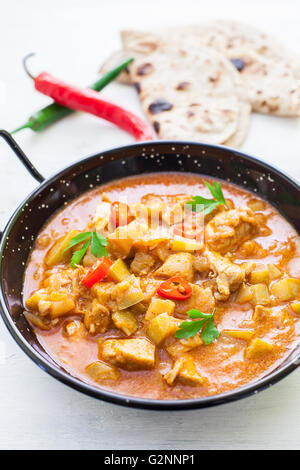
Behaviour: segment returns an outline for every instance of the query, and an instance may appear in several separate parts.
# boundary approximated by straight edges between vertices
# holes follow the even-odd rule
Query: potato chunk
[[[240,339],[245,341],[249,341],[253,338],[254,334],[254,332],[249,330],[223,330],[221,333],[236,339]]]
[[[155,346],[145,338],[134,338],[132,339],[112,339],[104,341],[100,346],[99,355],[106,361],[127,370],[133,370],[150,369],[154,367],[155,363]]]
[[[264,305],[268,305],[270,301],[270,299],[268,289],[266,285],[261,283],[262,284],[256,284],[251,287],[251,289],[253,296],[250,302],[254,305],[259,305],[257,304]]]
[[[151,320],[162,313],[166,313],[169,315],[173,315],[175,307],[175,303],[174,302],[170,300],[157,298],[153,298],[149,306],[145,315],[145,320],[149,321]]]
[[[194,267],[193,263],[194,259],[192,253],[184,253],[182,252],[180,253],[171,254],[160,268],[156,270],[154,274],[157,276],[166,277],[171,277],[177,275],[182,276],[188,280],[188,281],[192,281],[194,276]]]
[[[130,273],[124,261],[120,258],[118,260],[113,263],[109,269],[109,277],[112,279],[116,282],[120,282],[126,279],[130,276]]]
[[[298,301],[299,302],[295,302],[290,305],[292,309],[295,312],[293,313],[300,314],[300,302]]]
[[[252,287],[245,284],[242,284],[242,285],[239,290],[236,298],[236,302],[240,304],[246,303],[251,301],[253,297]]]
[[[255,270],[253,270],[250,274],[250,282],[253,284],[264,283],[268,283],[270,279],[269,271],[267,267],[265,266],[257,266]]]
[[[112,314],[112,318],[113,322],[117,328],[122,330],[127,336],[129,336],[136,332],[138,328],[138,321],[135,315],[129,311],[127,310],[123,310],[121,311],[117,311]]]
[[[192,358],[187,355],[183,357],[176,360],[172,368],[169,372],[164,375],[164,377],[168,385],[173,385],[176,379],[179,382],[185,385],[194,386],[198,385],[202,385],[206,383],[207,379],[203,377],[199,374],[197,370],[194,362]]]
[[[256,338],[251,341],[251,342],[245,351],[245,357],[248,359],[257,359],[273,351],[273,346],[269,343],[260,339],[261,338]]]
[[[289,278],[285,278],[279,281],[278,281],[271,286],[271,291],[274,296],[279,300],[282,301],[287,301],[296,299],[299,295],[299,280],[297,279]]]
[[[87,366],[86,368],[86,372],[90,375],[91,378],[97,382],[101,382],[103,380],[116,380],[119,378],[120,374],[119,370],[115,367],[105,363],[101,361],[95,361]]]
[[[276,279],[282,275],[281,271],[273,264],[271,263],[272,264],[268,264],[268,268],[269,274],[270,279],[272,280]]]
[[[204,343],[203,342],[199,334],[198,334],[193,337],[191,337],[187,339],[183,339],[177,340],[172,344],[166,348],[168,353],[169,354],[173,357],[177,357],[181,356],[185,353],[202,345]]]
[[[72,230],[64,236],[58,239],[48,252],[45,257],[45,262],[48,267],[51,267],[55,265],[66,261],[70,255],[71,250],[66,250],[72,238],[78,234],[78,230]]]
[[[175,238],[174,237],[171,248],[173,251],[188,252],[194,252],[202,249],[204,244],[198,241],[185,238],[179,236]]]
[[[40,289],[36,291],[27,299],[26,303],[26,307],[30,310],[34,311],[38,311],[39,310],[38,307],[40,300],[44,300],[47,299],[48,295],[46,289]]]
[[[108,244],[109,252],[113,255],[117,257],[124,257],[128,256],[135,242],[143,238],[146,233],[148,229],[147,225],[134,220],[127,225],[118,227],[116,229],[113,233],[109,234],[107,238],[108,240]]]
[[[147,331],[148,336],[157,346],[161,345],[166,338],[172,334],[176,332],[181,322],[180,320],[168,315],[168,313],[161,313],[150,321]]]
[[[144,295],[141,289],[140,284],[140,280],[133,275],[130,276],[130,277],[117,284],[112,291],[112,297],[116,302],[118,310],[126,309],[136,304],[144,299]]]

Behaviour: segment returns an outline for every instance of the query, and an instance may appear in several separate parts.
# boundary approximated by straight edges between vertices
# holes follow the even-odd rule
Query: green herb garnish
[[[187,205],[191,205],[194,212],[198,212],[203,210],[205,216],[206,215],[213,211],[218,205],[222,204],[227,206],[222,190],[220,182],[214,182],[212,185],[204,180],[204,183],[207,187],[211,193],[214,199],[208,199],[201,196],[195,196],[185,203]]]
[[[91,244],[91,253],[96,257],[101,258],[102,256],[107,257],[108,253],[105,247],[106,247],[108,243],[106,237],[99,234],[95,231],[91,232],[84,232],[79,234],[72,238],[68,246],[64,251],[66,251],[76,245],[80,243],[85,242],[82,248],[74,252],[72,256],[71,262],[71,266],[74,268],[80,263],[82,259]]]
[[[207,314],[203,313],[196,309],[193,309],[187,312],[188,316],[192,319],[199,319],[201,320],[190,321],[186,321],[182,322],[179,328],[174,335],[177,338],[182,339],[186,339],[195,336],[201,329],[201,338],[206,345],[210,344],[219,337],[219,333],[214,322],[214,318],[215,308],[211,314]]]

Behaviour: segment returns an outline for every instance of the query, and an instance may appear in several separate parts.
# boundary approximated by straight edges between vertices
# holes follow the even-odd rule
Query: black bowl
[[[255,193],[269,202],[300,232],[300,188],[297,183],[277,169],[253,157],[225,147],[188,142],[152,141],[114,149],[88,157],[42,182],[26,199],[13,214],[3,233],[0,248],[0,308],[3,319],[13,337],[26,354],[45,371],[66,384],[88,395],[107,401],[134,407],[164,410],[175,410],[207,407],[235,400],[247,396],[271,385],[284,377],[298,366],[300,361],[300,349],[294,350],[276,370],[257,381],[230,392],[209,397],[184,400],[154,400],[123,395],[87,384],[72,376],[52,359],[43,348],[23,315],[22,286],[26,263],[36,237],[48,218],[65,204],[91,188],[110,181],[131,175],[137,175],[145,173],[175,171],[201,174],[229,181]],[[0,132],[30,171],[40,182],[43,178],[25,157],[21,150],[7,133]]]

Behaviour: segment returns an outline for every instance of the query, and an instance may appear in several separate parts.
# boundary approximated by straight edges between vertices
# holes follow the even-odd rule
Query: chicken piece
[[[143,239],[148,230],[148,226],[144,223],[134,220],[127,225],[118,227],[116,229],[113,233],[109,234],[107,238],[108,242],[108,247],[109,251],[113,256],[118,257],[127,257],[135,243]]]
[[[137,252],[134,257],[133,261],[131,263],[130,268],[133,273],[140,276],[146,275],[148,274],[155,263],[155,261],[154,257],[147,253],[141,252]]]
[[[176,360],[172,368],[169,372],[164,375],[164,378],[169,385],[173,385],[176,379],[179,382],[185,385],[193,386],[206,384],[207,379],[201,376],[198,372],[195,365],[194,360],[190,356],[186,355],[186,356],[180,358]]]
[[[66,323],[63,328],[63,335],[67,337],[73,341],[78,341],[83,338],[85,330],[84,325],[81,320],[71,320]]]
[[[140,280],[140,285],[142,290],[144,294],[144,298],[143,303],[147,305],[151,302],[152,298],[156,293],[156,292],[162,281],[158,279],[156,279],[149,277],[141,277]]]
[[[26,307],[31,310],[36,311],[42,316],[50,316],[51,319],[55,319],[64,315],[73,313],[75,307],[75,303],[73,297],[69,293],[62,290],[58,292],[54,292],[49,289],[41,289],[37,291],[28,299],[26,303]]]
[[[199,253],[194,256],[194,266],[195,270],[201,273],[203,273],[209,271],[210,268],[209,263],[207,258],[204,254],[200,253]]]
[[[216,280],[218,291],[216,295],[217,300],[225,301],[229,298],[230,294],[238,289],[240,285],[244,282],[245,278],[245,273],[244,269],[240,266],[231,262],[226,258],[215,252],[210,251],[206,249],[205,255],[207,258],[210,267],[213,271],[216,276]]]
[[[155,363],[155,346],[145,338],[134,338],[132,339],[121,339],[119,340],[115,339],[106,340],[99,346],[99,354],[104,360],[109,362],[114,365],[127,370],[133,370],[150,369],[154,367]]]
[[[198,285],[194,284],[192,286],[192,294],[189,299],[185,300],[176,301],[175,313],[181,315],[185,314],[188,311],[192,309],[197,309],[204,313],[211,313],[215,305],[215,299],[213,295],[210,287],[204,288]]]
[[[181,252],[179,253],[171,254],[160,268],[156,270],[154,274],[155,276],[164,277],[168,278],[177,275],[182,276],[189,281],[193,281],[194,275],[194,256],[190,253],[185,253]]]
[[[245,241],[253,237],[258,229],[258,223],[255,215],[251,209],[247,208],[240,208],[222,212],[218,214],[206,225],[205,234],[206,243],[211,250],[224,254],[237,248]]]
[[[95,215],[92,221],[94,225],[96,230],[99,234],[103,235],[107,234],[111,211],[111,203],[107,202],[101,202],[97,207],[95,213]]]
[[[142,290],[140,286],[140,279],[132,275],[130,277],[117,284],[112,291],[112,298],[116,303],[118,310],[126,309],[138,303],[144,299],[144,295]]]
[[[116,303],[112,298],[112,293],[115,287],[116,286],[114,282],[98,282],[92,286],[90,290],[93,296],[97,298],[100,304],[104,305],[110,310],[116,310]]]
[[[136,317],[133,313],[128,310],[121,310],[123,311],[118,311],[113,313],[112,315],[112,319],[114,324],[117,328],[121,330],[128,336],[129,336],[136,332],[139,326],[138,321]]]
[[[151,254],[155,256],[161,261],[163,262],[166,261],[166,260],[170,254],[170,252],[169,241],[164,241],[155,246],[156,247],[151,248]]]
[[[92,310],[85,313],[84,318],[84,324],[89,333],[89,334],[93,335],[106,332],[110,321],[110,313],[108,309],[103,305],[99,303],[97,299],[94,299],[92,303]]]

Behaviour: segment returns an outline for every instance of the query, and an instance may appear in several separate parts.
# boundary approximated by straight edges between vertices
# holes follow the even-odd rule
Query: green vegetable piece
[[[106,237],[100,235],[95,231],[93,232],[84,232],[77,235],[71,239],[67,248],[63,251],[66,251],[80,243],[85,242],[84,246],[81,249],[74,252],[71,261],[71,265],[73,268],[80,264],[82,259],[91,244],[91,252],[94,256],[99,258],[108,256],[108,253],[105,247],[106,247],[108,243]]]
[[[193,212],[199,212],[203,210],[205,216],[206,215],[213,211],[218,205],[222,204],[227,206],[222,190],[220,182],[214,182],[212,185],[204,180],[204,183],[210,191],[214,199],[208,199],[201,196],[195,196],[185,203],[185,205],[191,205]]]
[[[88,240],[81,249],[74,252],[71,260],[71,264],[72,268],[75,268],[77,264],[78,265],[79,265],[89,246],[90,242],[90,240]]]
[[[219,332],[216,327],[214,321],[214,311],[210,314],[206,314],[201,312],[196,309],[193,309],[187,312],[188,316],[192,319],[196,319],[201,318],[200,320],[192,321],[186,321],[182,322],[179,328],[174,335],[176,338],[183,339],[187,339],[196,335],[201,330],[201,338],[206,345],[210,344],[219,337]]]

